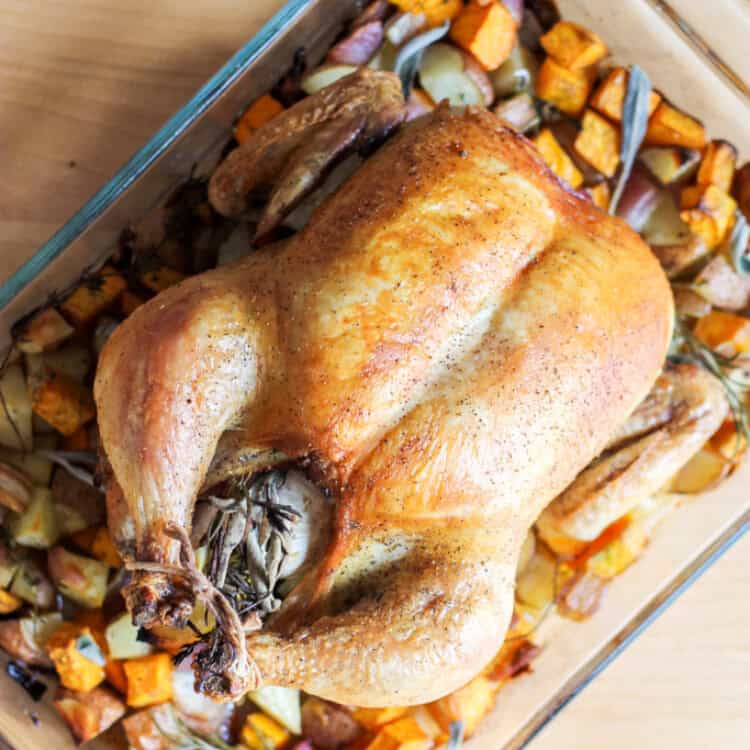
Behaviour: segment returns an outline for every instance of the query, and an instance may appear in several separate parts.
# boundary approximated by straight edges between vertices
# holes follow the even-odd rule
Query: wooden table
[[[0,27],[0,278],[6,276],[80,206],[147,137],[281,5],[281,0],[196,0],[180,3],[161,0],[3,0]],[[740,542],[532,743],[533,750],[601,750],[731,748],[747,747],[750,738],[750,537]]]

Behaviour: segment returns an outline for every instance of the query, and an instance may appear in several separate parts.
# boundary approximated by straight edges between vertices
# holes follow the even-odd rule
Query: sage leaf
[[[611,198],[609,209],[609,214],[614,215],[634,165],[638,152],[646,134],[649,116],[649,104],[652,87],[650,79],[643,69],[636,65],[632,65],[629,72],[627,89],[623,106],[621,151],[620,155],[622,164],[616,187]]]
[[[400,78],[405,100],[411,93],[424,50],[433,43],[444,37],[448,32],[450,25],[447,21],[443,24],[411,38],[399,51],[394,62],[393,70]]]
[[[750,240],[750,227],[745,216],[741,211],[737,210],[735,216],[735,223],[728,242],[728,247],[732,263],[736,272],[740,275],[744,277],[750,278],[750,257],[747,253],[748,247]]]

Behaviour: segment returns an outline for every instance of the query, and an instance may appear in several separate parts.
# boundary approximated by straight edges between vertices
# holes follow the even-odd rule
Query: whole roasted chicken
[[[648,392],[661,370],[672,329],[672,298],[666,278],[648,248],[622,221],[605,215],[564,185],[545,167],[531,145],[486,111],[439,109],[404,126],[315,212],[306,229],[282,243],[266,246],[234,264],[186,280],[139,308],[113,335],[101,355],[95,386],[102,443],[109,464],[108,501],[110,529],[133,574],[125,595],[136,624],[184,624],[196,597],[206,598],[220,626],[195,657],[198,685],[214,697],[232,697],[264,684],[291,686],[344,703],[375,706],[427,702],[462,686],[484,666],[501,645],[512,612],[515,569],[522,541],[541,511],[596,457]],[[353,148],[371,147],[405,117],[398,79],[389,73],[357,72],[277,117],[228,158],[213,176],[209,194],[217,210],[237,216],[258,196],[270,196],[260,233],[269,232],[335,160]],[[324,492],[315,503],[317,531],[331,526],[266,621],[241,615],[196,563],[189,538],[196,498],[221,495],[248,503],[269,503],[252,478],[276,466],[301,468]],[[289,522],[302,514],[285,505]],[[251,533],[251,519],[237,537]],[[250,482],[247,498],[236,494]]]

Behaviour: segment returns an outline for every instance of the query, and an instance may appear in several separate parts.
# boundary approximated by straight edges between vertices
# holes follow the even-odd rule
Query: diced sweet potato
[[[662,101],[650,117],[645,142],[650,145],[668,145],[683,146],[688,148],[701,149],[705,146],[705,129],[701,123],[681,111]]]
[[[709,249],[715,248],[724,241],[732,224],[737,206],[736,201],[729,195],[715,185],[697,185],[683,189],[681,193],[681,208],[680,217],[690,227],[692,231],[703,239]]]
[[[163,653],[159,653],[127,660],[122,664],[127,680],[127,705],[138,708],[165,702],[171,699],[173,691],[172,680],[172,661],[170,655]]]
[[[252,712],[246,718],[241,733],[241,740],[243,745],[251,750],[277,750],[287,743],[291,735],[278,723],[262,712]]]
[[[600,172],[608,177],[612,177],[616,172],[620,159],[620,135],[618,129],[602,116],[588,108],[583,117],[581,130],[575,141],[574,148],[579,155]]]
[[[607,48],[601,39],[595,34],[581,25],[568,21],[560,21],[540,38],[540,43],[549,56],[562,66],[570,70],[580,70],[595,64],[605,57],[607,53]]]
[[[302,734],[311,740],[318,750],[335,750],[356,740],[362,733],[361,725],[346,708],[311,696],[302,704]],[[374,709],[359,709],[365,711],[371,711]]]
[[[105,666],[105,678],[108,683],[114,687],[117,691],[123,695],[127,695],[127,678],[124,669],[122,660],[117,659],[107,658]]]
[[[392,0],[392,4],[402,10],[416,15],[423,14],[430,26],[438,26],[447,21],[454,19],[461,11],[463,4],[462,0]]]
[[[726,193],[730,192],[733,182],[737,158],[737,151],[732,145],[725,141],[715,140],[709,143],[704,153],[697,175],[697,184],[702,185],[714,185]]]
[[[23,601],[18,597],[11,593],[3,589],[0,589],[0,615],[7,615],[17,610],[23,605]]]
[[[492,709],[501,685],[499,681],[489,679],[483,675],[476,677],[464,687],[428,706],[431,713],[444,732],[448,733],[450,729],[450,724],[456,721],[463,721],[464,737],[470,737],[476,730],[480,722]]]
[[[366,746],[368,750],[431,750],[434,744],[434,740],[426,734],[413,717],[406,716],[387,725],[380,729],[373,740]]]
[[[501,2],[483,3],[478,0],[472,0],[462,8],[458,2],[460,12],[453,22],[450,31],[450,38],[462,48],[473,55],[485,70],[493,70],[499,67],[510,55],[517,40],[517,24],[512,15]]]
[[[593,203],[599,208],[606,211],[609,206],[611,198],[611,190],[608,182],[603,181],[595,185],[585,188],[585,192],[589,195]]]
[[[405,715],[407,711],[407,707],[395,706],[384,708],[357,708],[353,715],[357,722],[367,729],[374,732],[386,725]]]
[[[736,314],[717,310],[713,310],[708,314],[699,320],[694,331],[695,335],[710,348],[715,349],[728,356],[733,356],[737,354],[742,354],[750,350],[750,319]]]
[[[91,321],[115,302],[127,286],[125,278],[112,266],[106,265],[97,273],[82,282],[65,300],[59,307],[64,316],[76,326],[82,326]]]
[[[106,526],[85,528],[72,536],[72,541],[81,549],[100,561],[105,563],[111,567],[122,567],[122,560],[113,542],[110,534]]]
[[[48,553],[48,567],[50,575],[61,593],[83,607],[94,608],[101,607],[106,593],[108,571],[108,567],[102,562],[70,552],[59,546],[51,549]]]
[[[577,168],[572,160],[559,143],[549,128],[543,128],[534,140],[536,146],[545,162],[555,174],[576,189],[583,183],[583,175]]]
[[[61,625],[50,638],[46,647],[63,686],[75,691],[86,692],[91,690],[105,679],[105,658],[89,627],[67,622]]]
[[[37,354],[54,348],[66,340],[73,334],[74,330],[54,307],[50,307],[37,312],[20,327],[15,336],[15,344],[20,351],[30,354]]]
[[[612,70],[601,83],[591,97],[589,106],[614,121],[621,122],[624,102],[627,91],[629,73],[625,68],[619,67]],[[661,100],[661,96],[657,92],[652,91],[649,98],[649,117],[655,111]]]
[[[282,104],[269,94],[265,94],[255,101],[242,116],[236,124],[234,130],[234,137],[240,144],[249,139],[253,131],[272,119],[284,109]]]
[[[166,266],[162,266],[155,269],[146,271],[140,275],[140,282],[147,288],[156,293],[160,292],[180,282],[186,278],[184,274]]]
[[[85,693],[73,691],[62,687],[58,690],[53,702],[56,709],[68,725],[74,737],[79,744],[85,743],[104,732],[113,725],[125,714],[126,708],[123,702],[112,691],[105,687],[98,687],[91,691]]]
[[[585,70],[571,71],[556,62],[549,56],[541,66],[536,81],[536,92],[538,97],[550,103],[562,112],[577,118],[584,109],[591,87],[591,77]]]
[[[32,395],[32,407],[35,413],[45,420],[63,435],[71,435],[95,416],[95,407],[90,390],[76,382],[69,377],[59,373],[47,372],[40,383],[34,387]]]

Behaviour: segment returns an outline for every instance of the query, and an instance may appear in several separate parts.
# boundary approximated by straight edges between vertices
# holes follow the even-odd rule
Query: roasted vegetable
[[[131,314],[146,301],[144,298],[129,290],[125,290],[122,295],[120,301],[120,310],[123,316],[127,317]]]
[[[353,73],[357,70],[356,66],[333,63],[328,63],[322,65],[304,77],[300,84],[303,91],[308,95],[312,95],[342,78]]]
[[[127,680],[127,704],[132,707],[143,707],[160,703],[170,700],[173,694],[172,675],[172,660],[168,654],[160,653],[127,660],[122,664]]]
[[[92,338],[92,344],[97,356],[101,353],[107,341],[119,325],[119,321],[114,318],[105,315],[98,319]]]
[[[672,147],[651,147],[642,150],[638,158],[662,184],[667,185],[681,180],[687,177],[698,167],[701,158],[700,151],[674,146]]]
[[[44,615],[32,616],[20,619],[0,621],[0,647],[12,657],[32,666],[51,668],[52,663],[47,654],[45,648],[47,641],[52,634],[62,623],[62,615],[57,612]]]
[[[692,288],[709,302],[713,306],[727,310],[739,311],[745,309],[750,303],[750,278],[741,275],[736,272],[730,262],[722,255],[715,255],[701,270],[693,282]]]
[[[427,23],[425,16],[420,13],[401,12],[396,14],[385,23],[384,28],[384,33],[386,40],[391,44],[391,51],[395,55],[395,48],[399,47],[426,27]]]
[[[673,283],[672,287],[675,301],[675,308],[678,315],[683,318],[690,319],[688,318],[698,319],[708,314],[711,310],[711,304],[688,284]]]
[[[525,133],[538,125],[541,120],[532,97],[529,93],[523,92],[501,102],[493,108],[493,112],[509,127],[521,133]]]
[[[5,615],[13,613],[23,605],[23,601],[18,597],[11,593],[3,589],[0,589],[0,615]]]
[[[175,712],[169,704],[163,704],[134,712],[122,721],[122,726],[125,732],[129,748],[136,750],[172,750],[179,746],[177,742],[180,732]]]
[[[629,73],[625,68],[619,67],[612,70],[593,93],[588,105],[601,114],[616,122],[621,122],[625,96],[628,84]],[[648,111],[649,115],[653,114],[661,100],[661,96],[656,91],[651,91],[649,98],[649,106]]]
[[[301,714],[300,691],[295,689],[282,687],[267,686],[248,693],[249,699],[293,734],[299,735],[301,731]]]
[[[53,633],[47,642],[46,649],[63,686],[75,691],[87,692],[104,681],[106,659],[90,628],[66,621]]]
[[[32,407],[34,412],[44,419],[63,435],[70,435],[77,431],[80,427],[94,418],[95,412],[93,398],[89,389],[83,386],[68,376],[45,369],[40,382],[34,385],[32,392]]]
[[[732,197],[714,185],[699,185],[686,188],[681,192],[681,211],[680,215],[684,222],[689,225],[693,232],[701,237],[709,248],[715,248],[725,239],[732,223],[737,205]]]
[[[460,12],[463,4],[462,0],[392,0],[392,4],[401,10],[416,15],[424,15],[429,26],[437,26],[447,21],[454,19]]]
[[[58,349],[40,354],[32,354],[26,355],[25,359],[27,378],[30,387],[34,387],[43,377],[45,369],[53,373],[57,373],[67,376],[78,383],[82,383],[92,368],[93,358],[89,347],[79,342],[72,342]]]
[[[30,451],[33,447],[32,422],[32,406],[23,371],[19,364],[6,366],[0,374],[0,444],[21,451]]]
[[[289,732],[268,716],[259,712],[252,712],[246,718],[241,733],[241,740],[243,745],[251,750],[277,750],[286,744],[290,738]]]
[[[724,192],[729,194],[733,183],[737,158],[737,150],[726,141],[716,140],[708,144],[704,153],[696,179],[699,185],[714,185]]]
[[[61,593],[82,606],[92,608],[101,607],[105,597],[107,584],[108,569],[107,565],[99,561],[73,553],[61,547],[54,547],[48,553],[48,569],[53,581]]]
[[[591,87],[591,77],[587,71],[583,70],[571,71],[556,62],[549,56],[540,67],[536,82],[536,93],[538,97],[552,104],[563,113],[576,117],[580,116],[585,106]]]
[[[586,571],[606,580],[612,579],[621,573],[636,560],[647,544],[648,538],[641,524],[630,522],[619,535],[586,560]]]
[[[607,53],[607,48],[600,38],[591,31],[580,25],[569,21],[560,21],[541,37],[540,42],[547,54],[563,67],[572,71],[581,70],[593,65],[603,59]]]
[[[535,55],[522,45],[517,43],[508,59],[496,70],[491,73],[490,77],[496,96],[504,97],[523,92],[533,91],[535,78],[539,68],[539,63]]]
[[[363,727],[371,732],[375,732],[384,726],[404,716],[408,709],[401,706],[393,706],[384,708],[358,708],[354,710],[353,715],[354,719]]]
[[[55,348],[65,341],[73,334],[74,330],[54,307],[50,307],[37,312],[20,327],[15,336],[15,344],[21,352],[31,354],[37,354]]]
[[[582,128],[575,142],[574,147],[577,153],[600,172],[608,177],[614,176],[620,161],[620,135],[618,129],[602,116],[590,109],[587,109],[582,119]]]
[[[105,637],[110,657],[114,659],[133,659],[149,655],[153,652],[153,648],[149,643],[138,640],[139,628],[132,623],[132,616],[126,612],[119,616],[108,625],[105,632]]]
[[[704,492],[714,487],[730,473],[733,464],[717,452],[710,449],[703,449],[696,454],[678,473],[672,481],[669,491],[674,493],[685,494],[695,494]]]
[[[736,314],[717,310],[713,310],[708,314],[699,320],[694,331],[695,336],[710,348],[730,357],[747,352],[750,348],[750,319]]]
[[[534,531],[532,528],[527,534],[521,549],[515,575],[517,576],[526,569],[533,557],[536,550],[536,536]]]
[[[105,687],[99,687],[89,692],[78,692],[61,687],[57,692],[53,701],[53,705],[68,725],[77,743],[82,744],[101,734],[113,725],[125,714],[126,708],[123,702],[112,691]]]
[[[605,211],[607,210],[610,204],[611,194],[611,190],[608,182],[602,181],[593,186],[585,188],[585,192],[589,195],[593,203],[599,208]]]
[[[651,116],[645,140],[648,145],[680,146],[695,149],[702,149],[705,145],[705,130],[701,123],[681,111],[662,101]]]
[[[82,326],[90,322],[114,303],[127,286],[124,276],[111,266],[106,265],[98,272],[85,279],[63,302],[59,307],[63,315],[76,326]]]
[[[359,723],[346,708],[314,697],[309,697],[304,701],[301,711],[301,733],[312,741],[313,745],[320,750],[336,750],[356,740],[362,733],[362,727]],[[373,709],[362,709],[369,712]]]
[[[351,33],[332,47],[327,54],[327,58],[330,62],[354,65],[363,65],[369,62],[381,45],[384,36],[383,23],[379,20],[374,20],[354,28]]]
[[[572,188],[579,188],[583,181],[583,176],[572,160],[559,143],[549,128],[543,128],[534,139],[535,144],[545,162],[556,175],[567,182]]]
[[[283,105],[277,100],[269,94],[265,94],[255,101],[242,116],[236,124],[234,130],[234,136],[238,143],[243,143],[250,135],[253,131],[272,119],[283,110]]]
[[[29,505],[32,495],[32,486],[30,478],[23,472],[18,470],[7,464],[0,462],[0,505],[1,505],[17,513],[23,513]]]
[[[88,553],[98,560],[105,563],[111,567],[117,568],[122,567],[123,562],[112,540],[110,533],[106,526],[100,526],[87,528],[74,534],[72,540],[79,548]]]
[[[39,549],[46,549],[52,546],[58,539],[60,531],[51,491],[47,488],[33,487],[28,505],[22,513],[13,517],[10,526],[13,537],[18,544]]]
[[[52,497],[54,502],[62,536],[70,535],[104,522],[104,498],[100,491],[72,475],[59,466],[55,472],[51,488]]]
[[[516,583],[516,597],[522,602],[537,609],[544,609],[555,601],[557,564],[554,555],[543,545],[537,545],[537,549],[518,576]]]
[[[561,587],[557,603],[557,610],[562,616],[579,621],[587,619],[598,609],[607,581],[585,570],[572,575],[565,584]]]
[[[148,270],[142,273],[139,280],[143,286],[156,293],[163,291],[168,288],[177,284],[186,278],[185,274],[166,266],[161,266],[157,268]]]
[[[426,734],[414,718],[410,716],[405,716],[381,728],[373,740],[366,746],[367,750],[431,750],[434,743],[433,739]]]
[[[434,102],[427,92],[422,89],[414,87],[411,92],[406,104],[406,122],[410,121],[430,112],[435,108]]]
[[[10,588],[11,593],[27,602],[40,611],[48,610],[53,606],[55,598],[55,591],[53,585],[38,565],[31,559],[25,559],[20,564],[12,580]]]
[[[485,70],[495,70],[509,57],[517,41],[517,24],[512,15],[502,3],[495,2],[485,3],[480,0],[471,0],[462,9],[451,25],[450,36],[458,45],[473,55]]]
[[[436,43],[427,48],[423,55],[419,70],[420,83],[432,100],[436,102],[446,99],[454,106],[483,105],[487,104],[486,93],[492,94],[492,88],[483,70],[475,67],[472,75],[466,63],[471,64],[470,58],[454,46],[443,43]],[[478,75],[485,78],[483,86],[477,85]]]
[[[743,167],[736,171],[733,189],[733,193],[737,200],[739,209],[742,211],[748,221],[750,221],[750,162],[744,165]]]

